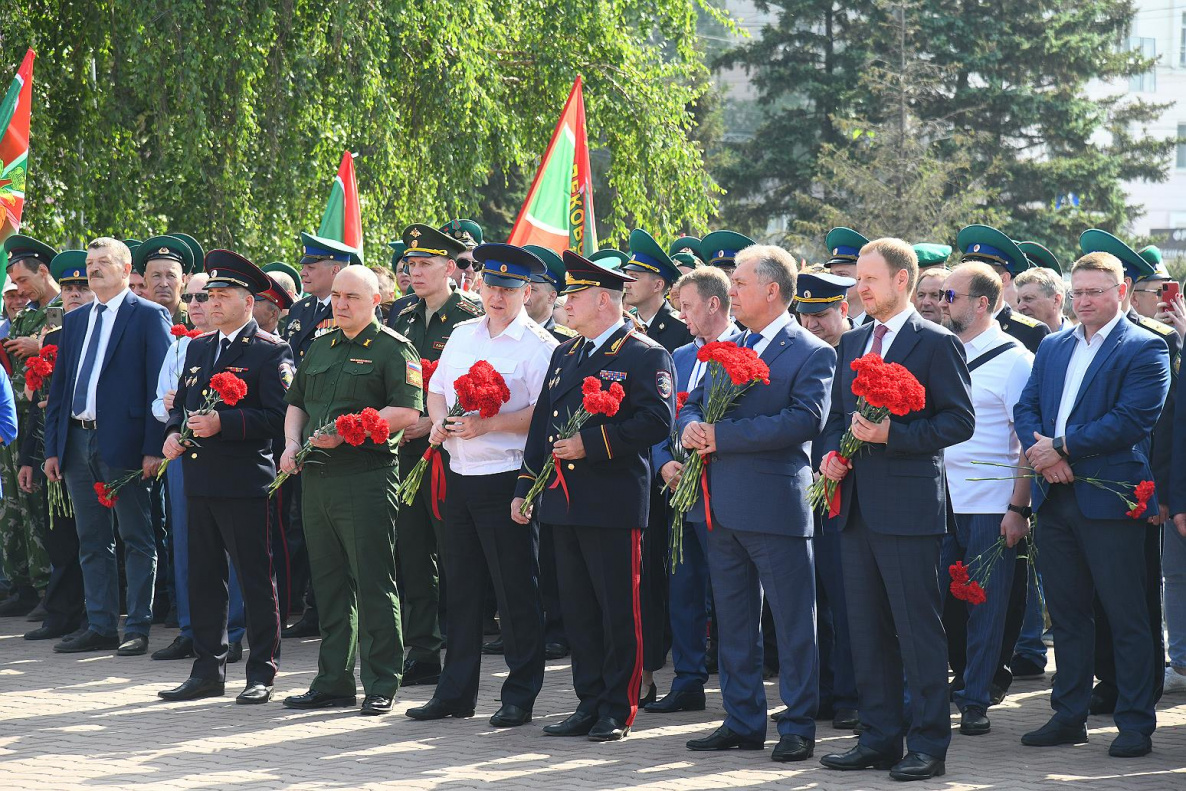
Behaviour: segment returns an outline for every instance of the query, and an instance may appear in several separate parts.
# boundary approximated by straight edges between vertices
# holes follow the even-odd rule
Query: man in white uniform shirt
[[[449,459],[444,519],[446,577],[448,652],[434,695],[426,705],[407,710],[408,717],[423,720],[473,716],[478,693],[487,575],[493,582],[500,619],[505,658],[509,671],[501,691],[501,707],[490,720],[495,727],[514,727],[530,722],[535,699],[542,686],[545,657],[542,608],[538,584],[538,523],[523,527],[512,522],[507,505],[513,498],[531,419],[557,340],[528,316],[523,305],[531,290],[530,278],[546,270],[542,261],[528,250],[505,244],[483,244],[474,249],[474,257],[484,264],[482,293],[486,315],[456,325],[446,343],[429,386],[427,406],[432,423],[430,442],[444,445]],[[502,375],[511,396],[496,416],[485,418],[475,414],[447,417],[456,400],[454,381],[483,359]]]
[[[954,700],[962,712],[960,731],[966,735],[982,735],[991,729],[986,713],[990,700],[990,687],[999,658],[1016,556],[1016,543],[1029,532],[1030,501],[1029,480],[969,481],[977,477],[1005,477],[1014,473],[1007,469],[972,464],[976,461],[1011,466],[1022,464],[1021,449],[1013,424],[1013,410],[1029,378],[1034,356],[1004,332],[994,318],[1002,296],[1001,278],[985,263],[968,263],[958,266],[945,281],[942,324],[957,335],[964,345],[972,382],[971,395],[976,418],[973,437],[944,451],[947,477],[957,533],[946,535],[941,569],[962,559],[974,576],[982,572],[984,561],[973,564],[973,559],[989,551],[1002,535],[1008,547],[994,564],[990,583],[985,585],[986,603],[968,606],[967,657],[963,688],[955,692]]]

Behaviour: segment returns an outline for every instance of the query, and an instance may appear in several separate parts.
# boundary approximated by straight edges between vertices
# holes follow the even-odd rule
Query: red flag
[[[348,149],[343,155],[318,232],[318,236],[337,241],[354,248],[358,251],[359,259],[363,259],[363,239],[359,199],[354,166],[354,155]]]
[[[5,212],[0,219],[0,241],[19,231],[25,197],[31,102],[31,90],[35,52],[30,48],[26,53],[22,63],[0,106],[0,204]]]

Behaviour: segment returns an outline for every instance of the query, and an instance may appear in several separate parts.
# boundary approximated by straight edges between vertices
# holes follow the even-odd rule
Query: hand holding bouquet
[[[205,400],[200,408],[192,413],[185,413],[185,417],[178,440],[184,446],[198,445],[193,431],[188,425],[188,416],[193,415],[205,415],[213,413],[217,405],[223,403],[232,407],[238,404],[247,394],[247,385],[243,380],[229,372],[220,372],[212,376],[208,387],[203,392]],[[157,479],[164,475],[170,460],[166,459],[160,465],[157,472]]]
[[[376,444],[386,443],[390,436],[390,428],[388,423],[376,409],[369,407],[358,413],[343,414],[315,430],[297,452],[294,461],[298,472],[313,452],[320,450],[312,443],[317,437],[338,436],[347,444],[353,447],[361,446],[368,438]],[[268,497],[273,496],[290,476],[289,473],[281,471],[268,489]]]

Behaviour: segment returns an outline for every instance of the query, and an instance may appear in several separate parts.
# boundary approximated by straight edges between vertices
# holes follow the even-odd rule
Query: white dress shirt
[[[1108,336],[1120,321],[1125,320],[1123,311],[1119,311],[1115,317],[1095,333],[1089,342],[1086,338],[1084,327],[1080,324],[1072,331],[1077,342],[1068,363],[1055,426],[1055,437],[1064,436],[1067,422],[1076,400],[1086,372]]]
[[[126,288],[109,301],[103,303],[105,308],[98,326],[99,338],[96,357],[87,386],[86,406],[82,414],[71,414],[74,418],[84,420],[97,420],[96,397],[98,382],[117,313],[130,290]],[[93,334],[96,330],[96,310],[99,303],[97,300],[91,303],[88,318],[88,327],[84,337],[80,352],[79,363],[68,397],[71,404],[78,385],[78,375],[81,371],[82,365]]]
[[[585,359],[607,342],[609,338],[623,326],[625,320],[620,320],[608,328],[596,338],[592,339],[592,346],[587,353],[584,354]],[[579,347],[582,352],[584,345],[588,343],[590,339],[585,339]]]
[[[763,354],[766,348],[774,337],[779,332],[793,320],[789,312],[783,311],[764,328],[760,332],[761,338],[752,349],[759,355]],[[753,330],[748,330],[738,343],[739,346],[744,346],[749,337],[753,332]]]
[[[184,336],[175,339],[162,362],[162,366],[157,378],[156,396],[152,404],[152,414],[162,423],[167,423],[169,412],[164,405],[164,396],[168,391],[177,389],[184,368],[188,346],[191,338]]]
[[[885,322],[875,319],[872,323],[874,331],[870,333],[869,339],[864,350],[864,354],[868,354],[872,349],[876,328],[883,324],[887,327],[887,331],[883,337],[881,355],[883,359],[887,356],[894,339],[899,335],[902,328],[910,317],[915,311],[913,305],[908,302],[905,308]]]
[[[707,369],[708,363],[695,359],[685,391],[690,392],[699,385]],[[715,342],[723,341],[737,331],[737,327],[730,322],[715,340]],[[700,349],[707,343],[699,338],[694,338],[695,348]]]
[[[461,323],[454,328],[442,352],[438,367],[429,384],[429,392],[443,396],[448,410],[456,403],[455,380],[467,372],[476,361],[484,360],[502,375],[510,392],[510,400],[499,410],[504,413],[513,413],[534,405],[540,394],[554,348],[558,345],[554,337],[528,317],[522,309],[503,332],[492,338],[489,333],[489,316]],[[472,439],[447,438],[443,444],[449,455],[450,470],[461,475],[489,475],[520,469],[527,435],[523,433],[491,432]]]
[[[975,430],[972,438],[944,450],[944,458],[953,510],[957,514],[1005,514],[1015,485],[1013,480],[987,481],[968,481],[974,477],[1003,477],[1012,473],[999,467],[971,464],[976,461],[1008,465],[1017,465],[1021,447],[1014,428],[1013,411],[1029,378],[1034,356],[1019,343],[1014,342],[1013,347],[971,371],[971,394],[975,417]],[[968,364],[972,365],[976,359],[1010,340],[994,320],[988,329],[964,344]]]

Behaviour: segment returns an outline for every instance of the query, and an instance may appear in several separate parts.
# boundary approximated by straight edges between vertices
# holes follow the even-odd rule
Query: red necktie
[[[888,331],[888,326],[884,324],[878,324],[874,330],[873,336],[874,338],[870,352],[882,356],[882,345],[883,339]]]

